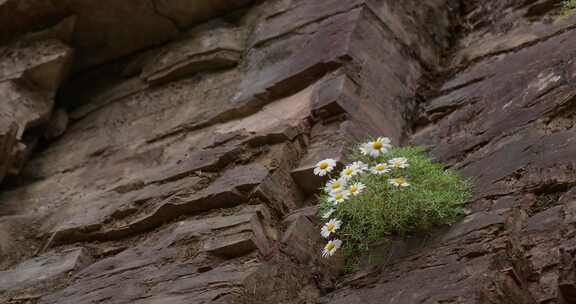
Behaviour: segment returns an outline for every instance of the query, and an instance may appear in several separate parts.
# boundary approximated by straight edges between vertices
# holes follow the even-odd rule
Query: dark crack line
[[[158,9],[157,4],[155,0],[150,0],[150,3],[153,10],[156,15],[165,19],[169,21],[174,26],[176,30],[180,32],[181,31],[181,27],[176,20],[173,19],[169,16],[163,13]]]
[[[491,75],[487,75],[474,78],[465,82],[446,89],[440,91],[436,96],[432,96],[432,99],[440,97],[447,95],[464,88],[481,82],[485,80],[494,76],[496,75],[492,74]]]

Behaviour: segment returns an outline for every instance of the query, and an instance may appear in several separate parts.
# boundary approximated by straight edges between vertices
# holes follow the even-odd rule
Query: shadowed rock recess
[[[414,303],[559,304],[576,303],[576,15],[561,15],[561,1],[539,0],[267,0],[123,0],[0,0],[0,217],[0,304],[120,304],[251,303],[410,304]],[[425,238],[415,237],[374,253],[379,260],[353,274],[344,274],[342,258],[320,259],[322,243],[314,217],[315,191],[322,182],[311,173],[315,162],[326,157],[341,160],[350,142],[368,135],[386,135],[396,144],[430,145],[432,155],[474,180],[475,194],[464,219]]]

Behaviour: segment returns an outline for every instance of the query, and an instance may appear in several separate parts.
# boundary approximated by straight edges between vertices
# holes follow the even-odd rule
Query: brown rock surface
[[[321,303],[515,303],[568,304],[576,298],[575,260],[576,182],[574,131],[576,79],[574,16],[559,17],[555,1],[355,0],[181,1],[177,0],[81,1],[0,1],[0,108],[0,180],[7,174],[20,174],[23,180],[6,183],[0,193],[0,302],[46,304],[111,303],[278,303],[282,304]],[[323,180],[311,174],[315,162],[328,157],[343,161],[348,144],[369,134],[389,136],[395,144],[428,144],[433,155],[474,180],[475,196],[468,206],[469,214],[457,223],[426,238],[399,240],[379,252],[384,258],[357,273],[342,275],[342,256],[327,261],[320,258],[322,242],[314,215],[314,195]]]
[[[435,97],[422,105],[423,113],[428,124],[417,129],[412,142],[432,146],[432,154],[474,179],[476,196],[470,204],[471,214],[436,239],[428,242],[410,257],[391,261],[387,266],[345,283],[342,289],[326,298],[325,303],[381,303],[378,295],[387,295],[387,303],[570,303],[562,293],[570,294],[570,281],[567,277],[565,264],[561,264],[560,253],[572,250],[573,227],[565,221],[569,207],[569,191],[575,184],[573,132],[572,102],[574,89],[572,84],[574,32],[560,27],[573,17],[545,23],[544,18],[560,18],[552,15],[541,16],[535,20],[526,12],[535,11],[545,1],[537,1],[529,5],[521,1],[494,1],[470,5],[465,20],[472,27],[470,33],[460,41],[466,48],[455,47],[454,76],[440,87]],[[495,26],[506,23],[507,30]],[[502,14],[504,7],[511,13]]]
[[[226,26],[226,25],[218,27],[218,24],[208,23],[191,30],[186,35],[187,37],[169,45],[166,49],[162,51],[146,64],[143,69],[142,76],[147,82],[154,83],[167,82],[177,78],[207,70],[221,69],[234,66],[239,62],[244,48],[243,45],[245,38],[241,29]]]
[[[0,178],[1,182],[6,175],[18,175],[29,153],[33,148],[41,134],[35,134],[34,130],[40,128],[49,122],[54,104],[53,95],[66,78],[71,65],[73,52],[69,47],[55,40],[47,40],[28,43],[16,43],[8,46],[0,47]]]
[[[202,21],[246,6],[254,1],[248,0],[221,0],[217,1],[209,0],[196,1],[192,2],[181,0],[140,0],[118,1],[114,0],[96,1],[73,0],[69,1],[27,0],[5,0],[0,3],[0,24],[4,25],[0,33],[0,43],[13,39],[19,35],[40,30],[56,23],[66,17],[71,16],[77,17],[73,37],[73,47],[78,50],[78,60],[75,66],[83,68],[99,64],[134,52],[149,47],[166,42],[178,36],[180,30]]]
[[[69,249],[59,253],[50,253],[22,262],[12,269],[0,272],[0,292],[13,292],[19,289],[37,289],[41,287],[45,288],[50,285],[54,285],[57,281],[62,279],[73,271],[82,267],[92,259],[85,249]]]

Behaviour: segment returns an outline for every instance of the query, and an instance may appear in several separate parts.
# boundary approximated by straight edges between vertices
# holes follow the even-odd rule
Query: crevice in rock
[[[462,19],[465,14],[466,6],[466,1],[462,0],[451,1],[451,10],[454,14],[450,14],[450,25],[447,30],[448,36],[448,45],[440,49],[439,54],[439,66],[431,67],[425,64],[421,65],[424,69],[425,73],[423,73],[422,78],[419,82],[414,95],[416,107],[413,111],[407,142],[412,142],[410,138],[439,119],[448,115],[457,109],[457,107],[448,107],[446,111],[440,110],[440,116],[433,117],[426,109],[427,102],[437,97],[450,93],[446,91],[442,91],[442,86],[452,77],[458,72],[451,67],[452,57],[456,50],[458,40],[466,33],[466,29],[462,24]],[[470,82],[462,86],[471,85],[477,81],[471,80]],[[423,60],[418,59],[419,63]]]
[[[181,27],[176,20],[167,15],[162,13],[158,8],[157,5],[156,0],[149,0],[151,6],[155,14],[167,20],[173,24],[174,28],[178,30],[180,32],[182,27]]]
[[[538,20],[545,16],[549,13],[561,9],[562,5],[561,3],[555,0],[549,0],[533,5],[526,11],[524,17],[530,20]],[[530,4],[537,1],[533,0],[531,1],[527,1],[526,5]]]
[[[539,185],[538,188],[533,190],[534,197],[534,201],[527,210],[528,215],[531,216],[544,211],[552,207],[556,206],[559,202],[562,196],[576,185],[576,181],[572,182],[562,183],[551,182],[551,183]]]

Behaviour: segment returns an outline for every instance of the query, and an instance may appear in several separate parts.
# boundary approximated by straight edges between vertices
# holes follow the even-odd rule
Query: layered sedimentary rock
[[[559,17],[550,1],[436,1],[336,0],[202,1],[192,4],[187,1],[6,1],[0,2],[0,39],[7,43],[0,55],[0,96],[4,99],[0,116],[0,174],[18,174],[24,182],[12,184],[0,194],[0,303],[547,303],[561,303],[574,297],[573,203],[574,199],[573,89],[573,17]],[[433,155],[474,180],[476,195],[469,205],[470,214],[454,226],[435,232],[432,238],[396,242],[382,253],[387,259],[357,273],[343,276],[343,258],[320,259],[321,242],[315,219],[314,194],[323,180],[311,174],[314,163],[327,156],[342,161],[349,143],[367,135],[387,135],[397,144],[429,144]],[[43,144],[25,160],[41,136]]]
[[[573,30],[574,16],[557,16],[552,2],[539,1],[527,6],[523,1],[486,1],[464,7],[463,24],[468,27],[466,34],[455,47],[449,67],[452,77],[438,87],[421,107],[421,120],[424,124],[418,126],[410,142],[432,146],[431,154],[473,179],[476,194],[469,206],[470,214],[447,231],[421,243],[408,257],[393,259],[388,266],[363,273],[349,279],[341,290],[326,297],[325,303],[382,303],[379,299],[385,295],[390,299],[385,303],[571,303],[575,280],[566,278],[573,274],[574,228],[571,217],[575,182],[574,107],[574,64],[573,53],[576,36]]]
[[[38,32],[49,31],[61,33],[66,32],[72,46],[78,50],[78,58],[75,63],[76,68],[86,68],[133,53],[142,49],[164,43],[173,39],[190,26],[209,19],[246,6],[254,1],[247,0],[196,1],[192,4],[182,0],[173,0],[87,1],[80,0],[68,1],[33,0],[5,0],[0,3],[0,22],[3,26],[0,30],[0,42],[10,41],[18,38],[19,35],[26,34],[34,39],[38,37]],[[70,16],[74,19],[66,21]]]
[[[16,43],[0,47],[0,97],[1,101],[0,106],[0,182],[7,175],[17,175],[39,137],[33,130],[43,127],[49,122],[54,106],[54,96],[57,90],[67,76],[72,62],[73,50],[57,40],[42,41],[26,43]]]

